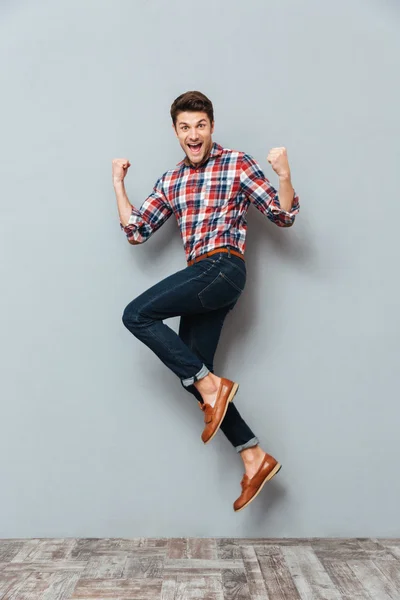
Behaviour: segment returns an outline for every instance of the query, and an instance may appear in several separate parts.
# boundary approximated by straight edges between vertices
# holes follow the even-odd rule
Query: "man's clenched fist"
[[[114,182],[119,182],[123,181],[126,175],[128,170],[131,165],[128,159],[122,159],[118,158],[112,160],[112,177]]]
[[[272,148],[269,153],[267,159],[270,164],[279,177],[286,177],[290,176],[290,171],[287,154],[287,151],[285,147],[279,147],[275,148]]]

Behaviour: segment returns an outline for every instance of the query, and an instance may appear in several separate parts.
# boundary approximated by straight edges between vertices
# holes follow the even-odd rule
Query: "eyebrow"
[[[204,121],[205,122],[207,122],[206,119],[202,118],[204,119],[201,119],[201,120],[196,123],[199,124]],[[189,124],[185,122],[181,122],[180,121],[179,126],[183,125],[187,125]]]

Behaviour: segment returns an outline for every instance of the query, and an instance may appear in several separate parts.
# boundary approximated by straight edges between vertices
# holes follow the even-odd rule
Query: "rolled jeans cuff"
[[[252,447],[253,447],[259,444],[259,441],[257,437],[254,437],[249,440],[249,441],[242,445],[238,446],[235,447],[235,449],[238,453],[245,449]]]
[[[183,386],[186,387],[195,384],[193,383],[207,376],[210,372],[207,367],[203,364],[202,368],[200,370],[197,374],[192,377],[184,379],[181,380]]]

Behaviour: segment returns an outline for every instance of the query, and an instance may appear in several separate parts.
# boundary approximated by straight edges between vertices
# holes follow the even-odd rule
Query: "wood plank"
[[[165,573],[180,572],[186,572],[187,570],[196,571],[205,571],[209,572],[216,571],[221,571],[221,569],[243,569],[243,560],[229,560],[217,559],[213,560],[199,559],[170,559],[166,558],[164,566]]]
[[[355,575],[363,584],[363,586],[371,596],[372,598],[382,600],[399,600],[399,596],[394,586],[386,577],[382,577],[382,573],[374,564],[372,560],[366,560],[364,561],[349,561],[348,564]]]
[[[206,577],[179,575],[177,578],[177,582],[174,600],[224,600],[222,582],[220,576],[214,574]]]
[[[12,540],[6,539],[8,540],[0,540],[0,563],[9,561],[13,559],[22,546],[24,542],[17,540]]]
[[[75,540],[73,539],[62,538],[58,539],[52,538],[54,539],[40,539],[33,549],[29,554],[29,560],[32,561],[62,560],[69,556],[75,544]]]
[[[66,600],[70,598],[79,580],[80,574],[78,573],[53,573],[50,578],[48,583],[48,587],[44,593],[40,596],[40,600]]]
[[[240,548],[240,544],[236,543],[231,540],[227,538],[218,538],[217,541],[217,557],[221,559],[241,559],[242,557]]]
[[[122,578],[126,562],[128,557],[126,553],[121,553],[117,555],[102,555],[96,554],[89,559],[83,572],[82,573],[82,578],[87,579],[91,579]]]
[[[126,579],[131,578],[162,578],[164,569],[165,554],[162,553],[154,554],[155,548],[151,549],[146,549],[146,555],[141,556],[136,553],[134,556],[128,556],[123,571],[122,577]]]
[[[313,599],[314,600],[341,600],[341,596],[339,592],[321,563],[315,554],[311,546],[292,546],[288,547],[282,547],[282,552],[295,583],[301,598],[305,600]]]
[[[22,579],[19,584],[10,588],[2,598],[2,600],[36,600],[42,597],[45,592],[48,589],[53,573],[30,573],[27,577]]]
[[[256,546],[255,549],[256,554],[267,591],[271,599],[276,600],[300,600],[300,595],[293,581],[293,579],[280,547],[275,545],[270,546]]]
[[[230,543],[234,544],[250,546],[256,547],[261,546],[266,546],[270,545],[275,546],[277,545],[282,546],[289,546],[310,545],[312,541],[316,541],[319,539],[327,539],[325,538],[265,538],[259,537],[261,538],[228,538]]]
[[[226,569],[222,570],[221,575],[224,598],[224,600],[248,600],[250,597],[250,593],[246,576],[246,573],[244,569]]]
[[[139,548],[146,546],[146,540],[143,538],[104,538],[102,539],[98,539],[94,549],[93,548],[93,553],[98,554],[118,554],[122,552],[135,552]]]
[[[20,563],[24,561],[29,558],[31,554],[35,552],[36,548],[40,543],[41,540],[37,538],[31,538],[33,539],[24,540],[19,549],[12,559],[11,558],[12,562]]]
[[[368,557],[366,550],[362,547],[357,539],[343,539],[330,538],[326,539],[317,539],[312,541],[310,545],[317,557],[321,560],[327,559],[330,560],[334,560],[339,559],[343,561],[357,559],[367,559]]]
[[[9,592],[9,596],[12,591],[16,589],[23,584],[26,579],[30,576],[30,572],[16,572],[14,573],[0,573],[0,598],[3,599]]]
[[[267,592],[254,547],[250,545],[241,545],[241,552],[249,590],[251,600],[268,600],[269,596]]]
[[[187,557],[187,538],[173,538],[169,540],[167,548],[167,557],[173,559],[182,559]]]
[[[391,545],[389,544],[385,544],[385,546],[397,560],[400,560],[400,546]]]
[[[161,596],[160,600],[175,600],[177,583],[176,576],[168,575],[164,575],[162,583]]]
[[[151,549],[155,548],[160,550],[164,548],[166,550],[168,545],[169,539],[167,538],[140,538],[139,547],[140,548],[146,548]]]
[[[122,552],[132,553],[144,545],[144,540],[140,538],[125,539],[121,538],[83,538],[75,540],[75,544],[70,553],[70,558],[77,558],[84,560],[95,554],[106,554],[110,555],[114,554],[118,555]]]
[[[398,561],[385,560],[377,559],[373,559],[374,565],[393,586],[397,593],[397,596],[400,600],[400,562]],[[397,549],[400,551],[400,548]]]
[[[395,546],[400,547],[400,538],[375,538],[383,545],[389,544],[391,546]]]
[[[82,600],[98,598],[104,599],[133,600],[131,599],[144,600],[154,600],[160,597],[162,585],[162,580],[138,579],[115,579],[108,578],[104,579],[81,579],[76,586],[74,592],[71,597],[71,600]]]
[[[13,572],[21,572],[28,571],[30,572],[45,573],[57,571],[84,571],[88,562],[85,561],[71,561],[73,560],[57,561],[46,560],[40,561],[32,561],[26,560],[26,561],[17,563],[13,560],[3,566],[3,571],[8,573]]]
[[[360,547],[364,551],[366,555],[366,559],[374,558],[375,559],[396,560],[396,558],[391,551],[386,548],[379,540],[374,538],[368,539],[359,539],[357,540]]]
[[[372,598],[366,589],[347,563],[338,559],[323,559],[323,564],[325,569],[336,586],[341,595],[344,600],[377,600],[376,598]]]
[[[218,559],[217,550],[217,545],[215,539],[205,538],[188,538],[187,545],[187,558],[210,559]]]
[[[84,560],[88,560],[92,555],[101,541],[99,538],[81,538],[79,539],[75,539],[75,542],[70,550],[69,556],[71,559]]]

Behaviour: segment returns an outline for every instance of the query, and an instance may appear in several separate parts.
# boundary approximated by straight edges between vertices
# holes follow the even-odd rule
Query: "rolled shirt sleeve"
[[[127,225],[124,227],[120,221],[120,228],[124,231],[129,242],[143,243],[149,239],[152,234],[156,231],[166,222],[173,212],[163,191],[162,183],[163,179],[162,176],[154,186],[153,191],[143,203],[139,209],[132,207],[132,212]]]
[[[292,225],[300,209],[299,198],[295,191],[291,211],[285,211],[281,209],[278,192],[271,184],[264,174],[256,160],[247,154],[243,154],[240,178],[242,191],[261,213],[267,216],[272,222],[281,227],[288,227]]]

